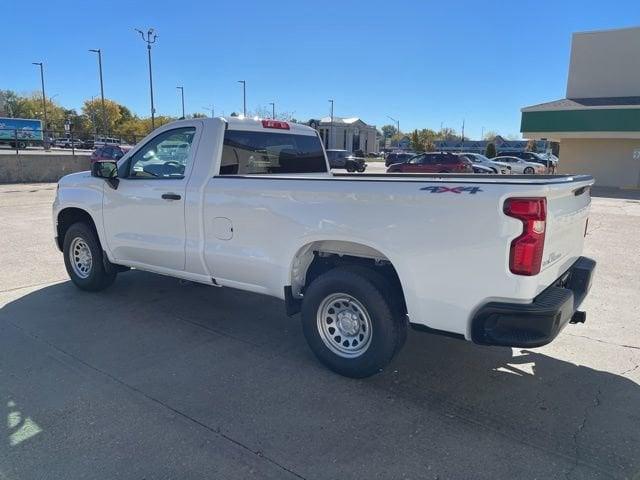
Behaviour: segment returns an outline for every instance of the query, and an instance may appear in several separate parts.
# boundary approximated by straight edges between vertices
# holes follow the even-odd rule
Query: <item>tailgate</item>
[[[549,190],[547,197],[547,219],[545,241],[540,276],[545,286],[553,282],[569,268],[582,254],[586,225],[591,201],[590,190],[592,182],[579,182],[563,185],[559,185]]]

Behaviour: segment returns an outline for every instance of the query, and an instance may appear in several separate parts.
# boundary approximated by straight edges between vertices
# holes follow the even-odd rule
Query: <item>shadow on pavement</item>
[[[157,438],[157,416],[168,415],[196,427],[202,450],[211,436],[230,440],[274,464],[283,466],[283,479],[291,470],[305,478],[452,477],[496,478],[537,476],[543,478],[596,476],[632,477],[640,468],[640,386],[623,376],[577,365],[536,352],[477,346],[457,340],[412,332],[404,349],[387,371],[367,380],[351,380],[336,376],[317,364],[305,344],[296,317],[287,319],[280,301],[253,294],[180,283],[172,279],[139,272],[121,274],[114,286],[101,294],[81,293],[68,282],[37,290],[0,308],[0,406],[9,426],[0,443],[0,470],[21,471],[22,451],[29,456],[33,473],[46,472],[53,462],[78,462],[78,454],[93,468],[101,468],[102,460],[132,449],[151,449]],[[93,394],[104,387],[106,403],[118,403],[118,396],[131,399],[141,410],[131,423],[118,421],[118,409],[97,408]],[[119,423],[118,441],[93,442],[111,422]],[[11,442],[28,417],[32,425],[16,444]],[[165,462],[189,463],[190,453],[178,459],[168,450]],[[73,410],[73,428],[66,429],[60,420]],[[162,415],[146,409],[146,402],[165,409]],[[117,463],[110,473],[115,474],[127,465]],[[62,442],[76,447],[60,448]]]
[[[623,189],[612,187],[605,187],[594,185],[591,190],[591,197],[613,198],[633,200],[640,200],[640,188],[636,189]]]

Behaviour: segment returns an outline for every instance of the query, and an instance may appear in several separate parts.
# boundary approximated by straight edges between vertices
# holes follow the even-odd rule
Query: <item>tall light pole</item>
[[[243,87],[243,116],[246,117],[246,81],[244,80],[239,80],[238,83],[241,83]]]
[[[141,36],[143,40],[147,43],[148,55],[149,78],[150,86],[151,112],[151,117],[152,129],[155,129],[155,112],[154,103],[153,86],[152,75],[151,52],[151,45],[156,42],[157,36],[154,32],[154,28],[149,28],[147,32],[145,38],[145,33],[138,29],[135,29]]]
[[[330,112],[330,123],[329,140],[327,143],[327,148],[332,148],[331,139],[332,141],[333,135],[334,111],[334,101],[333,99],[329,99],[328,101],[331,105]]]
[[[47,115],[46,102],[45,85],[44,81],[43,64],[42,62],[32,62],[33,65],[39,66],[40,70],[41,82],[42,93],[43,115],[44,119],[43,144],[46,149],[48,144],[45,133],[48,127]]]
[[[270,102],[270,104],[272,107],[272,119],[275,119],[275,102]]]
[[[400,134],[400,125],[399,120],[397,120],[392,117],[387,115],[388,118],[392,120],[392,121],[396,123],[398,138],[398,144],[399,146]]]
[[[185,119],[184,97],[184,87],[182,86],[177,86],[176,88],[181,91],[181,96],[182,114],[182,119]]]
[[[210,105],[209,107],[202,107],[202,108],[211,112],[211,117],[212,119],[215,115],[215,109],[214,105]]]
[[[103,134],[107,134],[107,118],[105,102],[104,94],[103,81],[102,63],[101,56],[101,49],[89,49],[90,52],[97,53],[98,55],[99,74],[100,82],[101,100],[103,128]]]

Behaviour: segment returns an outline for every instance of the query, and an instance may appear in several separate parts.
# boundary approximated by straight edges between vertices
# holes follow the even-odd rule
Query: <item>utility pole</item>
[[[211,112],[211,117],[212,119],[215,115],[215,112],[214,105],[212,105],[208,107],[201,107],[204,109]]]
[[[397,132],[398,136],[398,144],[399,146],[400,136],[400,125],[399,120],[397,120],[392,117],[387,115],[387,117],[396,123]]]
[[[243,87],[243,116],[246,117],[246,81],[244,80],[239,80],[238,83],[241,83]]]
[[[151,45],[156,42],[157,36],[154,32],[154,28],[149,28],[147,32],[145,38],[145,33],[138,29],[135,29],[141,36],[143,40],[147,43],[148,55],[149,80],[150,88],[151,110],[151,117],[152,129],[155,129],[155,111],[154,104],[153,85],[152,74],[151,51]]]
[[[272,119],[275,119],[275,102],[270,102],[270,104],[272,107]]]
[[[329,101],[331,105],[330,114],[330,127],[329,140],[327,143],[327,148],[331,149],[332,147],[331,141],[333,138],[333,133],[334,113],[334,100],[332,99],[327,100]]]
[[[47,115],[46,102],[45,85],[44,81],[43,64],[42,62],[33,62],[32,61],[33,65],[39,66],[40,70],[41,82],[42,93],[43,115],[44,119],[43,138],[43,145],[46,150],[48,147],[48,140],[46,134],[48,127]]]
[[[184,98],[184,87],[182,86],[177,86],[176,88],[181,91],[181,99],[182,111],[182,115],[181,119],[185,119],[185,115]]]
[[[464,133],[465,123],[465,119],[463,119],[462,125],[462,129],[461,146],[461,152],[463,151],[464,147]]]
[[[99,74],[100,82],[101,100],[103,127],[103,132],[105,135],[108,134],[107,129],[107,118],[105,102],[104,94],[103,81],[102,63],[101,56],[101,49],[91,49],[88,51],[98,54]]]

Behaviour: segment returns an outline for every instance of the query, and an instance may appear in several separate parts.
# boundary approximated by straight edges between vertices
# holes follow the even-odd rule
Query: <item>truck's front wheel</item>
[[[103,261],[103,252],[95,232],[85,223],[75,223],[69,227],[64,238],[63,251],[66,270],[74,284],[82,290],[93,291],[103,290],[112,284],[117,274],[115,269],[107,270]]]
[[[390,362],[393,357],[406,325],[376,283],[366,276],[346,268],[335,268],[314,280],[305,293],[301,313],[304,334],[310,347],[319,360],[330,369],[342,375],[357,378],[368,377],[380,371]]]

